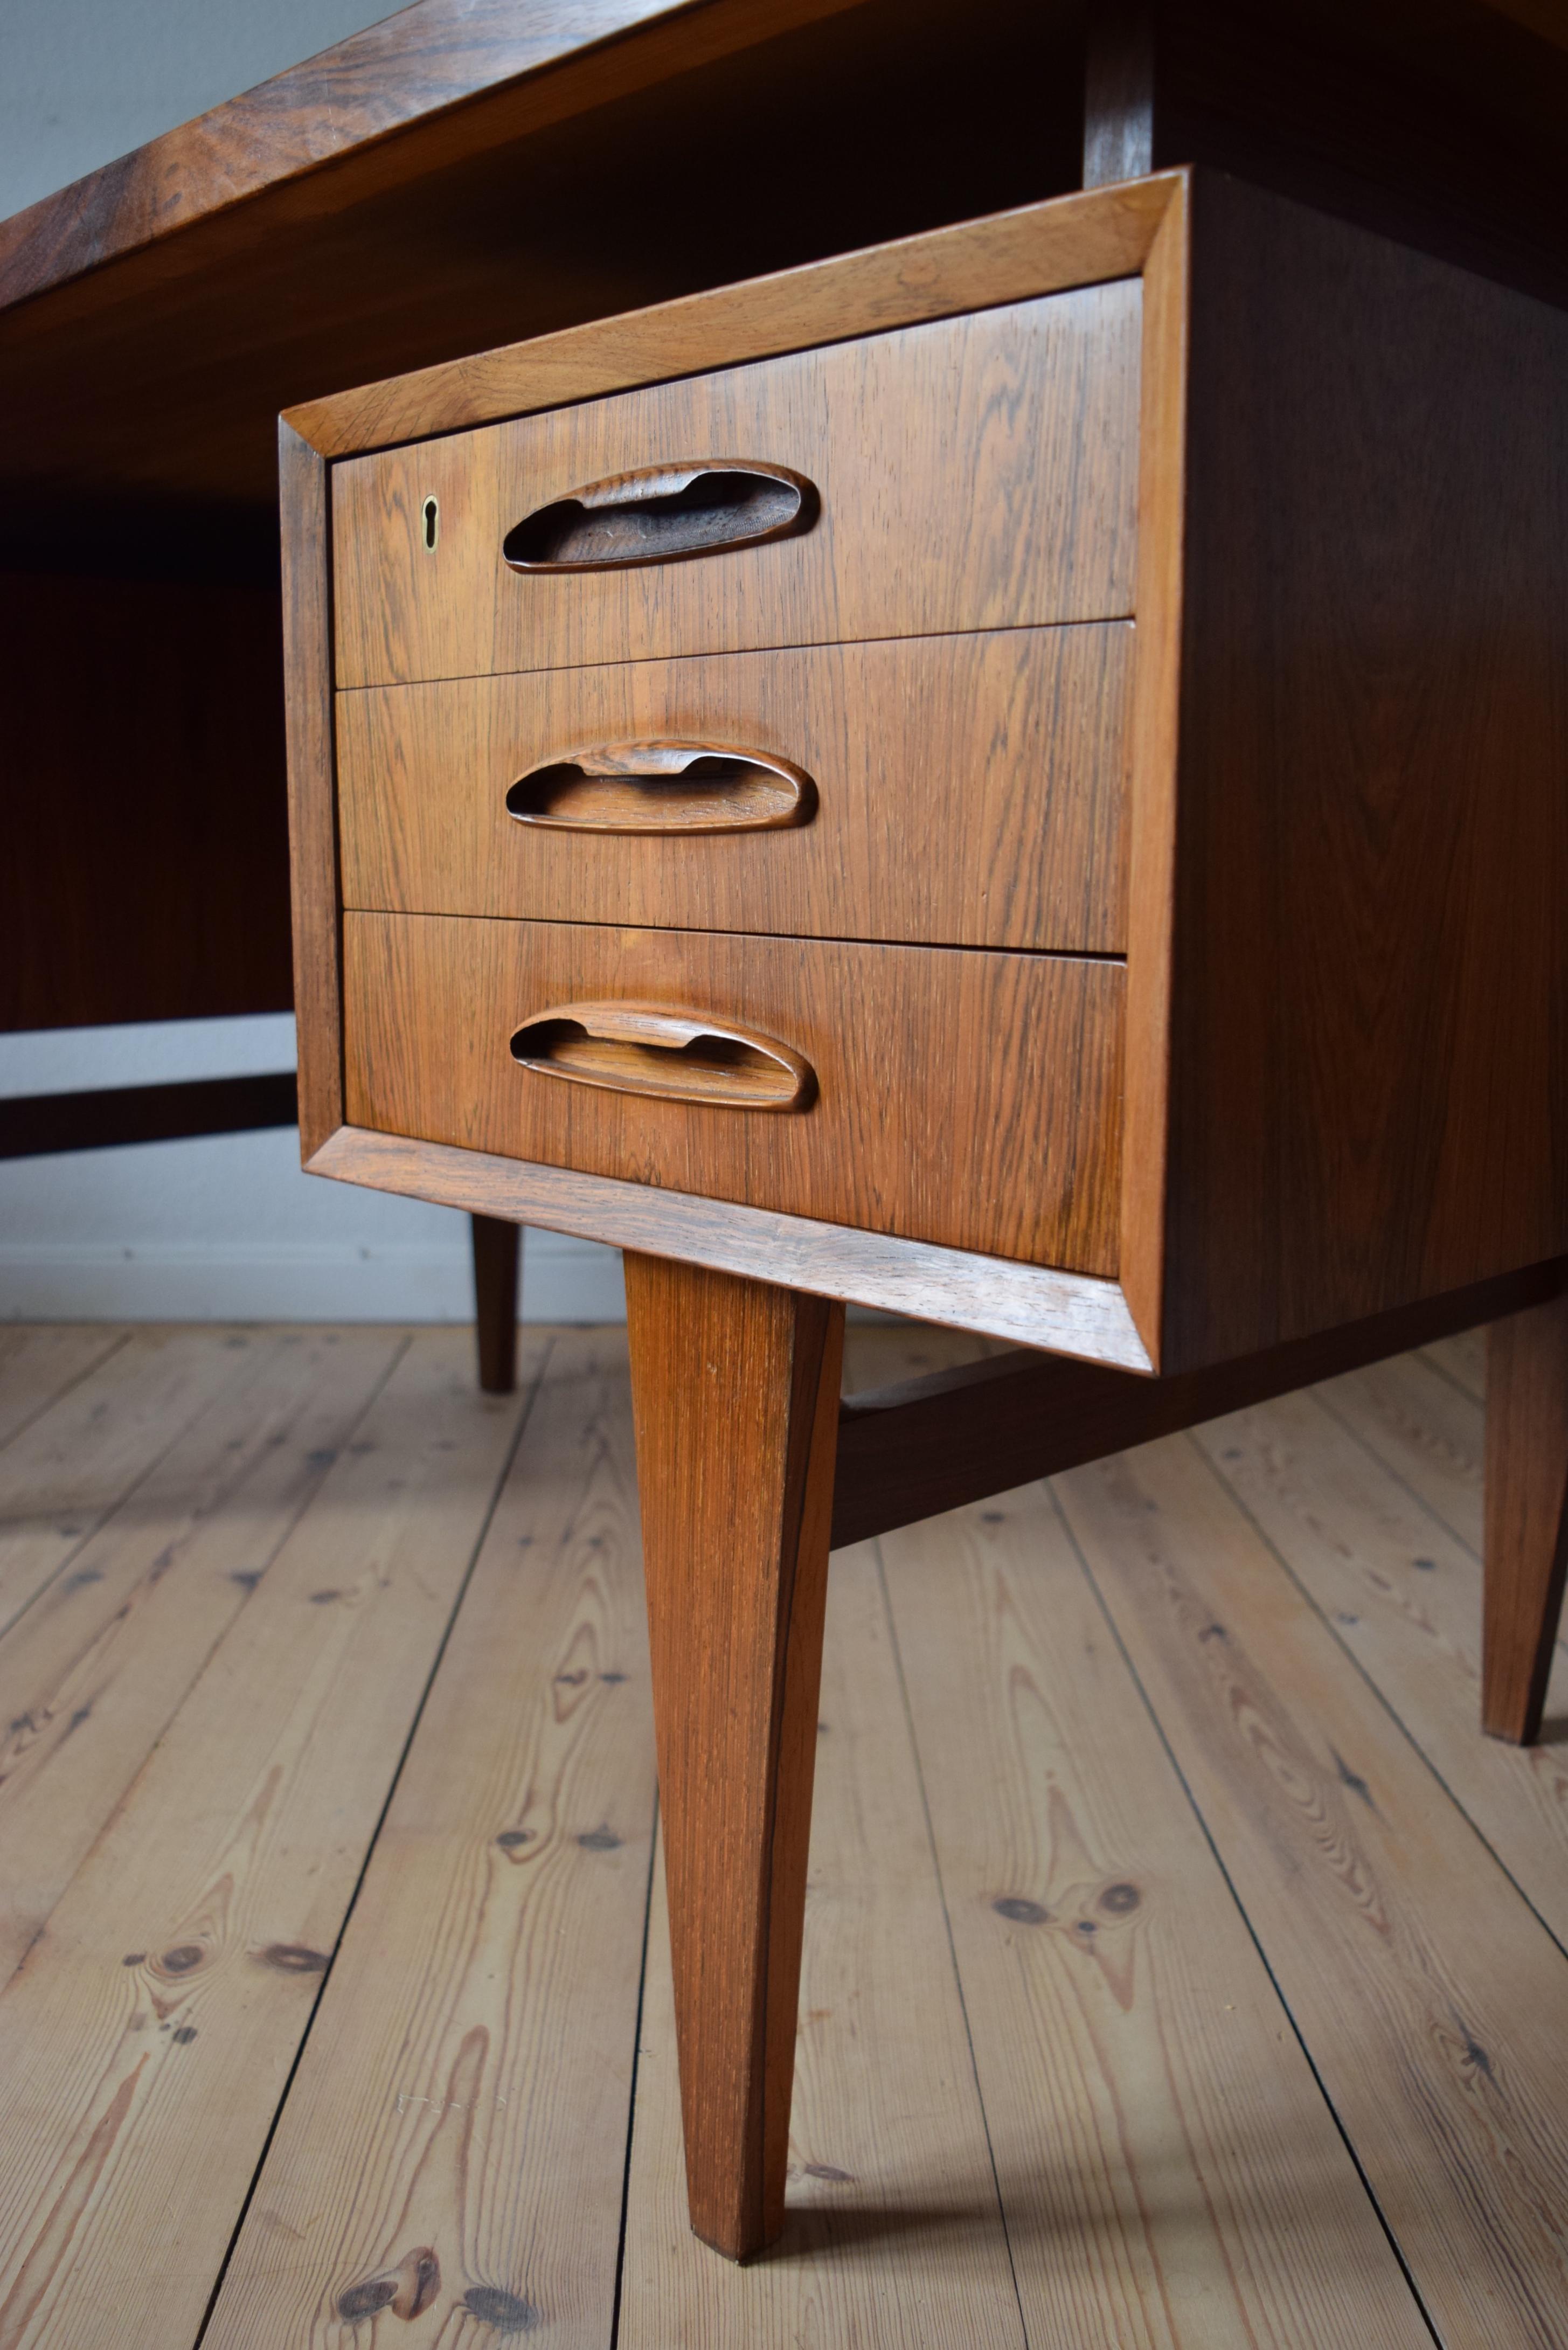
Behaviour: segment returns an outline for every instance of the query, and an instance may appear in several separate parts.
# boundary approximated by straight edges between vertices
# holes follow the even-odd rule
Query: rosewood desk
[[[465,1206],[500,1240],[529,1220],[626,1245],[696,2223],[727,2251],[751,2251],[777,2228],[825,1554],[843,1541],[1472,1322],[1491,1319],[1488,1725],[1528,1737],[1561,1585],[1564,1407],[1562,1022],[1564,199],[1568,54],[1553,0],[420,0],[419,5],[0,229],[12,795],[1,901],[15,1026],[271,1008],[287,1001],[271,418],[284,406],[303,1134],[312,1167]],[[577,519],[762,515],[754,543],[637,572],[639,579],[766,578],[769,596],[602,588],[624,630],[561,639],[563,506],[631,473]],[[919,1389],[837,1405],[839,1311],[852,1298],[995,1333],[1028,1351]],[[782,368],[807,385],[767,447],[731,440],[701,386]],[[411,821],[376,839],[388,715],[457,679],[462,720],[393,726]],[[593,816],[659,798],[739,827],[653,840]],[[1041,471],[1017,446],[1040,387],[1075,421]],[[169,1132],[257,1114],[217,1100],[106,1112]],[[501,452],[544,431],[551,498],[461,441]],[[530,755],[507,679],[556,678]],[[698,1101],[622,1092],[680,1053]],[[920,351],[961,330],[974,365],[921,370]],[[732,497],[702,486],[717,461],[772,476]],[[704,669],[704,707],[671,717],[680,665]],[[972,381],[961,446],[932,391]],[[433,841],[424,785],[462,743]],[[525,840],[548,895],[506,897]],[[451,924],[510,944],[441,960]],[[514,629],[543,594],[556,618],[532,646]]]
[[[781,2227],[828,1547],[1481,1319],[1490,1319],[1485,1727],[1516,1740],[1535,1734],[1562,1595],[1568,1466],[1568,311],[1316,209],[1206,169],[1143,175],[296,408],[281,435],[303,1145],[310,1170],[624,1246],[691,2220],[708,2242],[744,2257]],[[844,1301],[889,1306],[1040,1348],[840,1407]]]
[[[57,1027],[286,1009],[290,999],[273,426],[278,409],[342,387],[1159,166],[1206,161],[1556,299],[1562,295],[1568,48],[1555,0],[418,0],[418,4],[0,224],[0,662],[8,726],[0,774],[0,1029]],[[0,1155],[290,1122],[296,1091],[283,1075],[0,1105]],[[506,1383],[514,1318],[515,1230],[475,1226],[484,1377]]]
[[[277,578],[275,414],[311,395],[1075,183],[1081,130],[1081,14],[1017,0],[423,0],[0,224],[0,672],[8,724],[0,772],[0,1030],[57,1028],[286,1010],[292,1001]],[[0,1157],[292,1123],[295,1082],[286,1074],[0,1104]],[[517,1227],[481,1218],[473,1230],[483,1383],[510,1385],[516,1305]],[[804,110],[816,151],[807,180],[752,171],[753,142],[798,149]],[[699,172],[670,169],[671,152],[702,160]]]

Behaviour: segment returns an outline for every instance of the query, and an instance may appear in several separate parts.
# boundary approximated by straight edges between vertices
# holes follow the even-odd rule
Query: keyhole
[[[439,506],[437,499],[432,496],[427,498],[422,507],[423,531],[423,543],[426,552],[435,552],[439,533]]]

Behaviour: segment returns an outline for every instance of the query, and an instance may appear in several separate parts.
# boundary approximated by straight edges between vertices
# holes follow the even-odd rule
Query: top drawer
[[[1135,277],[651,388],[340,463],[333,469],[337,680],[350,686],[722,651],[1127,617],[1134,601],[1141,282]],[[531,515],[625,475],[687,474],[712,462],[783,469],[808,483],[804,528],[764,541],[600,569],[518,570],[507,565],[502,545]],[[624,502],[644,549],[692,534],[671,498],[654,479],[601,494]],[[741,532],[747,520],[740,505],[713,515],[716,531]]]

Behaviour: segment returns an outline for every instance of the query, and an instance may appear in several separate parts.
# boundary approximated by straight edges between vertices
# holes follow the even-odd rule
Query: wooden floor
[[[1032,2345],[1032,2350],[1516,2350],[1568,2344],[1568,1669],[1561,1653],[1543,1746],[1521,1754],[1478,1735],[1480,1340],[1462,1339],[836,1556],[832,1575],[787,2236],[769,2259],[734,2270],[686,2231],[622,1332],[525,1332],[517,1399],[475,1396],[466,1332],[69,1328],[0,1332],[0,1888],[7,1975],[0,1999],[0,2350],[404,2350],[520,2341],[638,2350],[869,2350]],[[931,1331],[879,1327],[852,1333],[852,1381],[862,1386],[976,1351]]]

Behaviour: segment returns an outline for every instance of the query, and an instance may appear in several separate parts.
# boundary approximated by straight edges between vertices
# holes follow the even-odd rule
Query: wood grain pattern
[[[418,1339],[307,1517],[269,1568],[0,1998],[5,2139],[0,2332],[36,2349],[112,2338],[193,2339],[344,1916],[516,1424],[517,1407],[472,1399],[464,1332]]]
[[[1170,1114],[1173,959],[1179,824],[1178,761],[1181,723],[1183,587],[1185,574],[1191,224],[1190,186],[1186,180],[1174,190],[1155,234],[1144,273],[1137,577],[1138,647],[1132,712],[1128,902],[1129,960],[1124,1117],[1133,1144],[1124,1159],[1120,1269],[1129,1308],[1155,1367],[1163,1363]]]
[[[846,1399],[841,1409],[834,1511],[834,1544],[860,1540],[1186,1428],[1386,1357],[1482,1313],[1510,1313],[1541,1295],[1538,1276],[1514,1276],[1229,1363],[1153,1380],[1092,1364],[1019,1350]]]
[[[1393,1476],[1451,1544],[1465,1589],[1458,1603],[1464,1628],[1460,1649],[1476,1674],[1481,1670],[1483,1611],[1478,1599],[1489,1536],[1489,1512],[1497,1498],[1509,1502],[1506,1482],[1500,1496],[1493,1491],[1486,1415],[1472,1409],[1472,1400],[1485,1404],[1484,1350],[1474,1358],[1480,1379],[1456,1379],[1452,1360],[1437,1350],[1384,1365],[1324,1389],[1322,1399],[1343,1424],[1353,1424],[1359,1441]],[[1542,1739],[1560,1741],[1568,1709],[1568,1645],[1559,1629],[1556,1656],[1557,1700],[1547,1700],[1552,1719],[1540,1726]],[[1543,1751],[1529,1759],[1540,1769],[1540,1794],[1552,1807],[1562,1758]],[[1525,1464],[1521,1499],[1528,1506],[1532,1464]],[[1549,1421],[1544,1455],[1549,1458],[1552,1440]],[[1490,1333],[1475,1332],[1485,1349]]]
[[[14,1437],[5,1451],[6,1513],[0,1528],[0,1634],[6,1630],[134,1491],[178,1435],[220,1398],[226,1387],[248,1377],[251,1338],[240,1331],[140,1330]]]
[[[1343,1418],[1354,1419],[1361,1441],[1393,1472],[1420,1494],[1424,1503],[1480,1561],[1484,1547],[1484,1430],[1468,1399],[1433,1366],[1417,1356],[1379,1363],[1330,1382],[1323,1390],[1324,1402]]]
[[[758,2253],[783,2227],[844,1322],[842,1306],[781,1288],[633,1253],[626,1259],[628,1319],[690,2217],[695,2233],[734,2261]]]
[[[1495,1324],[1490,1332],[1486,1417],[1485,1599],[1482,1662],[1482,1721],[1488,1733],[1524,1745],[1539,1736],[1568,1573],[1568,1308],[1558,1299]]]
[[[1215,1468],[1539,1914],[1568,1949],[1568,1758],[1563,1731],[1568,1721],[1568,1648],[1558,1647],[1546,1739],[1526,1750],[1480,1736],[1482,1562],[1426,1498],[1422,1483],[1396,1472],[1366,1441],[1367,1414],[1345,1389],[1296,1397],[1226,1418],[1198,1432],[1198,1441]],[[1469,1404],[1480,1486],[1480,1412]]]
[[[283,556],[283,641],[287,695],[287,781],[293,911],[294,991],[298,1040],[298,1102],[302,1158],[307,1158],[343,1120],[341,946],[333,720],[330,523],[326,464],[286,423],[278,424],[278,461]]]
[[[7,719],[0,806],[6,847],[0,863],[0,1029],[30,1029],[287,1010],[290,993],[282,680],[275,589],[266,585],[25,574],[13,560],[0,576],[0,681]],[[99,570],[114,559],[111,532],[97,548]]]
[[[1137,178],[1153,169],[1157,51],[1155,13],[1149,0],[1105,0],[1086,17],[1085,30],[1085,114],[1083,176],[1085,188]]]
[[[125,1332],[109,1325],[14,1325],[0,1330],[0,1446],[5,1444],[125,1342]]]
[[[352,909],[579,920],[1109,953],[1126,951],[1124,810],[1134,630],[1116,623],[662,661],[341,693],[337,707],[344,904]],[[805,823],[753,834],[612,835],[540,829],[507,814],[507,790],[523,775],[594,746],[676,741],[779,758],[805,770],[815,786],[815,809]]]
[[[1568,317],[1283,202],[1210,175],[1195,189],[1186,559],[1164,1351],[1167,1368],[1243,1350],[1562,1252],[1565,1229],[1561,1170],[1568,1130],[1568,969],[1558,949],[1557,909],[1568,879],[1568,726],[1561,617],[1568,603],[1568,422],[1559,391],[1568,357]],[[1141,1131],[1131,1109],[1128,1163],[1142,1163]],[[1132,963],[1140,936],[1134,870]]]
[[[1535,2018],[1557,2064],[1563,2026],[1519,1940],[1520,1904],[1490,1850],[1562,1936],[1563,1743],[1526,1751],[1476,1738],[1480,1565],[1449,1526],[1465,1501],[1480,1540],[1480,1413],[1449,1340],[1400,1364],[1215,1426],[1204,1467],[1185,1443],[1062,1483],[1130,1488],[1106,1524],[1104,1587],[1135,1633],[1136,1687],[1038,1492],[884,1544],[919,1773],[869,1551],[842,1555],[831,1571],[786,2230],[778,2258],[742,2270],[712,2259],[687,2234],[664,1918],[649,1942],[618,2326],[628,2350],[892,2341],[956,2350],[974,2340],[1227,2344],[1289,2350],[1405,2338],[1388,2252],[1345,2187],[1367,2112],[1407,2212],[1424,2203],[1461,2267],[1482,2239],[1512,2264],[1511,2301],[1478,2282],[1460,2318],[1433,2298],[1419,2230],[1411,2272],[1437,2328],[1465,2347],[1555,2344],[1563,2329],[1556,2141],[1537,2122],[1561,2085],[1521,2040]],[[244,1656],[237,1638],[269,1575],[216,1650],[199,1742],[189,1708],[159,1804],[136,1786],[110,1836],[107,1893],[140,1882],[132,1939],[93,1960],[95,1908],[65,1905],[30,1962],[70,1974],[54,2041],[68,2105],[133,1951],[171,2011],[151,2098],[133,2096],[95,2196],[78,2175],[79,2272],[21,2334],[79,2350],[193,2339],[226,2234],[184,2196],[191,2166],[234,2147],[238,2112],[229,2019],[242,1996],[279,2025],[264,2075],[275,2104],[319,1975],[249,1960],[299,1914],[250,1910],[254,1853],[292,1903],[330,1834],[329,1870],[369,1866],[280,2120],[218,2319],[223,2340],[347,2343],[379,2327],[337,2315],[337,2296],[362,2289],[388,2338],[495,2337],[503,2318],[583,2350],[609,2342],[651,1786],[619,1346],[586,1335],[562,1344],[436,1674],[388,1823],[371,1843],[372,1804],[342,1815],[339,1729],[379,1746],[398,1617],[411,1607],[427,1666],[445,1628],[423,1577],[454,1514],[482,1516],[495,1467],[444,1452],[424,1387],[327,1472],[294,1535],[295,1599]],[[108,1537],[151,1567],[160,1518],[181,1541],[177,1561],[115,1635],[123,1697],[203,1595],[263,1533],[267,1446],[239,1492],[211,1507],[236,1388],[202,1440],[174,1390],[168,1432],[189,1461]],[[312,1768],[331,1797],[302,1835],[245,1841],[258,1779],[233,1749],[289,1762],[275,1714],[320,1660],[321,1617],[354,1634],[357,1667],[327,1681]],[[153,1974],[194,1869],[170,1854],[172,1822],[184,1852],[243,1849],[221,1955]],[[986,1350],[985,1339],[885,1325],[852,1330],[846,1388],[914,1376]],[[165,2210],[119,2152],[171,2098],[173,2206]],[[424,1435],[452,1474],[403,1520],[391,1490]],[[363,1555],[354,1625],[308,1596]],[[488,2032],[477,2106],[450,2074],[473,2027]],[[1324,2074],[1350,2147],[1340,2157],[1292,2029]],[[513,1827],[545,1829],[548,1898],[513,1843]],[[457,1335],[437,1343],[455,1408],[473,1412]],[[286,1415],[281,1334],[255,1396]],[[923,1774],[953,1933],[949,1943],[924,1821]],[[300,1381],[331,1411],[326,1373],[301,1353]],[[1172,1567],[1189,1577],[1190,1611],[1160,1597]],[[111,1609],[117,1594],[85,1585],[69,1606]],[[1263,1984],[1247,1929],[1290,2001]]]
[[[551,2341],[602,2348],[610,2339],[654,1808],[653,1760],[629,1415],[622,1341],[583,1332],[556,1338],[515,1464],[504,1489],[369,1869],[206,2337],[215,2350],[283,2338],[316,2348],[359,2338],[345,2310],[421,2299],[424,2340],[452,2330],[481,2341],[540,2328]]]
[[[698,377],[333,466],[337,681],[350,686],[658,657],[1125,616],[1131,608],[1136,546],[1138,280],[1128,279]],[[658,464],[691,465],[711,459],[784,464],[815,484],[822,510],[810,532],[708,557],[607,572],[519,575],[501,562],[502,541],[524,515],[587,484]],[[423,546],[422,508],[434,495],[442,519],[435,552]]]
[[[664,2350],[671,2342],[739,2350],[749,2345],[909,2344],[924,2350],[1023,2350],[1023,2334],[892,1642],[870,1549],[836,1556],[829,1580],[784,2231],[776,2256],[739,2269],[712,2258],[690,2233],[684,2205],[674,2010],[661,1870],[650,1925],[628,2207],[620,2337],[624,2350]]]
[[[347,1112],[357,1126],[661,1185],[1098,1275],[1114,1272],[1118,1136],[1121,969],[1111,962],[693,932],[358,914],[345,916]],[[514,1031],[553,1005],[621,1001],[686,1011],[772,1038],[803,1056],[816,1075],[816,1102],[800,1114],[751,1113],[569,1086],[517,1066],[508,1046]]]
[[[1187,1439],[1058,1480],[1064,1513],[1250,1922],[1439,2338],[1455,2350],[1494,2350],[1500,2339],[1545,2346],[1559,2341],[1568,2293],[1568,1975],[1561,1953],[1361,1676],[1346,1674],[1333,1633],[1283,1575]],[[1507,2176],[1507,2189],[1477,2196],[1477,2181]]]
[[[0,1642],[0,1842],[5,1849],[5,1896],[0,1905],[0,1970],[19,1964],[172,1717],[280,1550],[407,1343],[399,1333],[254,1335],[231,1356],[232,1376],[213,1378],[213,1399],[141,1478],[131,1499],[96,1531]]]
[[[1167,172],[1141,182],[959,222],[695,294],[621,317],[602,318],[299,404],[288,411],[291,425],[328,458],[337,458],[614,393],[629,387],[798,350],[1137,273],[1180,174]]]
[[[884,1541],[888,1586],[1024,2322],[1030,2341],[1159,2345],[1165,2350],[1241,2350],[1359,2340],[1416,2348],[1430,2336],[1260,1957],[1046,1493],[1035,1488]]]
[[[1567,1236],[1553,1174],[1568,1128],[1568,1087],[1551,1043],[1568,1014],[1551,911],[1568,875],[1568,824],[1554,781],[1568,754],[1554,615],[1568,606],[1558,507],[1568,494],[1568,436],[1553,390],[1568,350],[1558,314],[1359,232],[1208,174],[1194,203],[1168,193],[1147,256],[1142,319],[1137,672],[1133,708],[1124,1179],[1117,1254],[1054,1261],[1120,1273],[1145,1353],[1177,1374],[1557,1257]],[[555,488],[648,453],[588,437]],[[441,463],[547,430],[537,418],[439,443]],[[413,474],[389,527],[410,577],[435,567],[412,543]],[[588,418],[665,399],[664,389],[571,409],[570,432],[589,433]],[[556,657],[590,661],[607,643],[580,629],[556,643]],[[724,560],[762,565],[810,546],[805,537]],[[793,359],[701,380],[782,380]],[[405,459],[395,452],[343,469],[367,484]],[[1497,515],[1520,512],[1505,582]],[[628,635],[625,608],[619,650],[659,650],[656,637]],[[1252,386],[1238,431],[1226,421],[1239,383]],[[971,1247],[978,1234],[925,1225],[921,1232]],[[545,657],[495,646],[485,660]],[[509,582],[578,592],[583,581]],[[826,353],[847,364],[872,344]],[[483,1142],[446,1125],[441,1140]]]
[[[701,1200],[644,1183],[628,1182],[345,1127],[320,1148],[305,1171],[641,1250],[937,1323],[990,1333],[1005,1341],[1147,1371],[1148,1360],[1116,1283],[991,1258],[722,1201]]]

